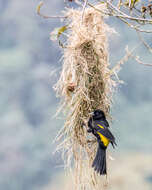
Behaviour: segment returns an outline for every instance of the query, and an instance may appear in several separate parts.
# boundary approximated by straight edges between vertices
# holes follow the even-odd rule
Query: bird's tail
[[[98,145],[98,147],[95,159],[94,160],[92,166],[95,170],[95,171],[101,175],[105,175],[107,174],[106,165],[106,149],[104,149]]]

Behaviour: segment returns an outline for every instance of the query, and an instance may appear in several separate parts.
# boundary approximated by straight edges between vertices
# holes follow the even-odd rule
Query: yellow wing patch
[[[104,127],[99,124],[97,124],[100,128],[104,129]]]
[[[99,132],[96,132],[99,134],[100,138],[104,145],[105,146],[107,147],[109,143],[109,139],[108,139]]]
[[[96,132],[99,134],[100,138],[104,145],[105,146],[107,147],[109,143],[109,139],[104,136],[99,132]],[[99,124],[96,124],[102,129],[104,129],[104,127]]]

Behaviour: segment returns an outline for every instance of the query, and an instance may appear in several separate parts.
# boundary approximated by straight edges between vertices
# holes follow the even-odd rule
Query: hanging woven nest
[[[112,101],[113,91],[116,85],[115,81],[111,77],[111,70],[109,69],[108,54],[108,44],[107,35],[114,31],[104,22],[104,15],[100,12],[93,8],[86,8],[83,15],[83,21],[82,18],[82,11],[78,10],[68,9],[65,14],[67,18],[68,34],[67,44],[63,51],[63,64],[60,77],[55,87],[57,93],[61,98],[61,107],[67,117],[63,128],[60,132],[58,139],[62,139],[62,143],[58,147],[63,149],[64,155],[64,159],[66,162],[66,166],[72,166],[75,177],[75,189],[79,190],[86,189],[88,190],[101,189],[102,182],[101,177],[95,173],[91,166],[96,153],[96,149],[97,143],[95,137],[87,133],[87,122],[90,115],[88,114],[96,109],[102,109],[105,113],[107,118],[111,118],[109,113]],[[100,10],[105,11],[105,7],[100,5]]]

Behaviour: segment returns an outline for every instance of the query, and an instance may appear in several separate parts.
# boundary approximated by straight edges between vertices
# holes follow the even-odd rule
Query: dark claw
[[[88,133],[92,133],[92,129],[88,129],[87,131]]]

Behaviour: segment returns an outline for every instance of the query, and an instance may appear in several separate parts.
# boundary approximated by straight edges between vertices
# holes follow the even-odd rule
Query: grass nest
[[[109,68],[108,53],[108,44],[107,35],[113,31],[104,21],[104,15],[100,12],[93,8],[86,8],[82,14],[82,10],[77,10],[69,9],[64,13],[67,18],[68,31],[67,46],[63,50],[63,64],[61,74],[55,88],[57,95],[61,97],[61,103],[60,107],[66,115],[66,120],[64,126],[60,132],[57,139],[62,141],[58,148],[63,149],[64,158],[67,167],[72,165],[75,182],[75,189],[80,190],[86,190],[101,189],[102,184],[101,175],[99,180],[99,177],[94,171],[91,166],[96,153],[96,149],[97,143],[95,138],[91,135],[87,133],[87,123],[90,115],[88,114],[96,109],[102,109],[108,118],[111,118],[109,111],[111,106],[113,92],[116,86],[116,82],[111,77],[111,71]],[[105,10],[104,5],[100,6],[100,10]]]

